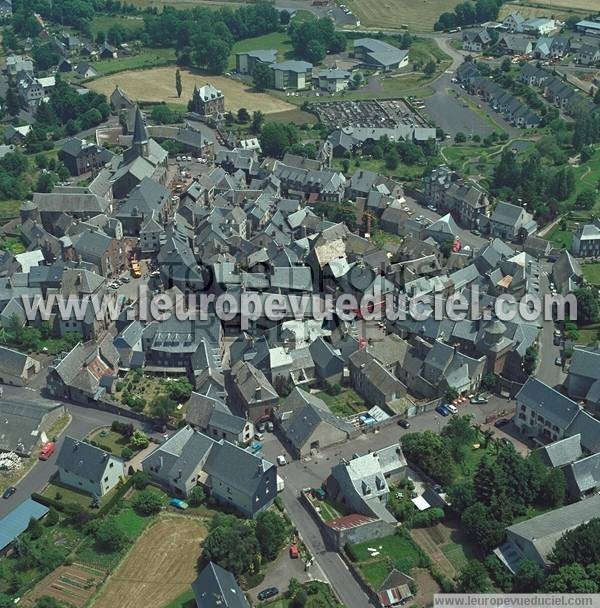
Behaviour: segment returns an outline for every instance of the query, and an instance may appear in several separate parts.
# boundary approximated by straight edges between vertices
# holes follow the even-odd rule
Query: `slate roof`
[[[39,428],[45,416],[62,405],[55,403],[26,403],[21,401],[17,402],[5,398],[0,401],[0,419],[2,423],[0,427],[0,451],[15,451],[20,454],[30,454],[40,438]]]
[[[85,442],[66,436],[56,461],[56,466],[69,472],[77,476],[96,482],[101,481],[107,466],[109,458],[117,459],[107,452],[99,448]]]
[[[213,562],[209,562],[200,573],[198,577],[192,584],[192,589],[196,603],[198,608],[250,608],[243,592],[237,583],[233,574]]]
[[[515,227],[523,212],[523,208],[506,202],[500,202],[496,207],[491,217],[491,221]]]
[[[301,449],[310,438],[318,426],[323,422],[332,426],[344,433],[349,438],[354,431],[352,425],[332,413],[324,402],[317,397],[299,388],[295,387],[280,408],[282,412],[291,410],[291,414],[282,420],[282,427],[287,438],[296,448]]]
[[[507,530],[530,541],[534,546],[543,560],[548,562],[548,557],[558,539],[566,532],[597,517],[600,512],[600,495],[596,495],[585,500],[551,511],[509,527]]]
[[[15,376],[20,376],[24,370],[29,357],[25,354],[13,349],[4,346],[0,346],[0,370]]]
[[[32,518],[40,520],[49,512],[49,508],[29,498],[27,498],[6,516],[0,520],[0,551],[2,551],[7,547],[21,534],[27,529]]]
[[[580,495],[595,490],[600,484],[600,453],[597,453],[571,463],[565,469],[565,475],[568,483],[571,488],[576,488]]]
[[[284,71],[288,71],[298,73],[303,73],[313,69],[313,65],[309,62],[294,60],[288,60],[281,62],[277,63],[273,63],[270,67],[275,70]]]
[[[579,434],[575,434],[537,449],[535,452],[542,460],[546,464],[552,467],[561,467],[577,460],[582,457],[581,438]]]

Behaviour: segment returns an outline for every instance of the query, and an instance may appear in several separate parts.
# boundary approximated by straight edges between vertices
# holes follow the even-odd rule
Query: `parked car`
[[[404,419],[399,419],[401,420],[398,420],[397,424],[403,428],[406,429],[410,428],[410,424],[408,420]]]
[[[444,407],[452,414],[457,414],[458,412],[458,408],[452,404],[445,404]]]
[[[273,432],[274,428],[274,427],[273,423],[269,421],[265,425],[265,430],[268,432]]]
[[[256,427],[257,432],[262,433],[266,432],[265,431],[265,423],[258,423]]]
[[[270,587],[265,589],[258,593],[257,598],[261,601],[271,598],[277,595],[278,595],[279,591],[276,587]]]
[[[563,361],[561,355],[557,356],[554,363],[558,366],[562,366],[563,365]]]
[[[169,502],[170,505],[182,510],[183,510],[187,509],[189,505],[184,501],[180,499],[176,498],[172,498]]]
[[[289,549],[290,557],[291,558],[296,560],[299,556],[299,552],[298,548],[296,544],[291,544]]]
[[[5,499],[8,499],[16,493],[17,489],[17,488],[13,486],[9,486],[4,492],[2,496],[4,500]]]
[[[55,442],[46,442],[42,447],[40,453],[39,460],[47,461],[54,452],[56,447]]]
[[[505,426],[510,423],[510,419],[504,418],[499,418],[494,424],[495,427],[498,428]]]
[[[444,405],[440,405],[435,408],[435,411],[442,416],[446,417],[447,416],[451,413],[449,411]]]
[[[478,395],[470,399],[470,403],[473,404],[484,404],[488,403],[488,398],[482,395]]]
[[[256,440],[260,442],[264,440],[264,434],[261,432],[256,432],[254,436],[255,440]]]
[[[262,448],[262,443],[258,442],[253,442],[249,448],[248,448],[251,453],[255,454],[259,452]]]
[[[284,455],[281,455],[277,456],[277,462],[278,466],[285,466],[287,463],[286,459]]]

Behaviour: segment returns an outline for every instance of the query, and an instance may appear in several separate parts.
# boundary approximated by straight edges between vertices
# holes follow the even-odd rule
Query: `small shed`
[[[7,515],[0,520],[0,554],[7,552],[16,538],[26,530],[32,518],[39,520],[43,518],[49,511],[48,507],[28,498]]]

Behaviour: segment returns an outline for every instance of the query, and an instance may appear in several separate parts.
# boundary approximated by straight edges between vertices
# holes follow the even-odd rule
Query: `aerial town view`
[[[565,606],[600,608],[600,0],[0,0],[0,608],[381,608]]]

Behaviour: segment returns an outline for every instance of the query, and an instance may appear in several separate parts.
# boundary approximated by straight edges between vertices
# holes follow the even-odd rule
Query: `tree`
[[[273,511],[266,511],[258,515],[256,522],[256,535],[264,558],[269,561],[274,560],[284,545],[287,538],[287,532],[285,523],[282,517]]]
[[[168,394],[170,398],[174,401],[178,403],[183,403],[189,400],[191,396],[192,392],[192,387],[190,383],[187,379],[183,378],[179,378],[179,379],[171,381],[168,386]]]
[[[145,489],[138,492],[132,502],[132,503],[135,510],[142,515],[147,516],[158,513],[162,508],[163,502],[161,494],[155,490],[151,489]]]
[[[435,62],[431,60],[425,65],[424,70],[424,74],[429,77],[433,76],[435,74],[436,70],[436,64]]]
[[[141,490],[145,489],[150,482],[151,478],[149,474],[142,471],[136,471],[132,477],[133,481],[133,485],[136,489]]]
[[[537,346],[533,345],[527,348],[523,361],[523,367],[525,374],[530,375],[534,373],[537,366],[538,356],[538,350]]]
[[[166,395],[155,397],[150,406],[150,414],[154,417],[160,420],[166,420],[173,415],[177,407],[177,403]]]
[[[140,450],[147,448],[149,444],[149,440],[145,433],[137,428],[134,432],[130,439],[130,444],[133,449]]]
[[[564,504],[567,489],[566,482],[562,469],[558,468],[552,468],[548,473],[542,485],[540,492],[540,499],[544,505],[551,507],[557,507]]]
[[[279,12],[279,17],[281,25],[288,25],[290,21],[291,16],[289,11],[285,9]]]
[[[110,516],[97,522],[95,527],[94,534],[96,541],[100,547],[108,551],[113,552],[119,551],[127,545],[130,539],[121,523],[114,516]]]
[[[479,561],[473,560],[469,560],[461,570],[457,581],[458,589],[461,593],[488,593],[492,591],[492,585],[485,568]]]
[[[487,373],[482,377],[482,381],[481,383],[484,388],[488,390],[495,390],[498,382],[498,378],[495,374],[491,373]]]
[[[36,192],[45,193],[51,192],[55,185],[58,177],[54,174],[49,172],[44,172],[39,175],[37,180],[35,188]]]
[[[513,590],[514,593],[533,593],[539,590],[544,581],[544,571],[537,563],[526,559],[521,562],[519,569],[515,578]]]
[[[490,551],[500,543],[504,535],[504,524],[494,519],[485,505],[480,502],[476,502],[464,510],[461,517],[461,522],[466,532],[475,542],[483,547],[486,551]]]
[[[132,458],[134,454],[131,448],[130,448],[126,446],[122,448],[121,453],[121,458],[126,461],[128,461]]]
[[[252,72],[252,75],[254,86],[258,91],[263,91],[269,88],[272,88],[274,84],[274,73],[270,66],[265,63],[257,62]]]
[[[557,542],[550,556],[550,561],[555,567],[559,567],[571,564],[576,563],[586,566],[600,562],[600,519],[596,518],[591,520],[587,523],[583,524],[572,530],[567,531]]]
[[[573,293],[577,301],[577,322],[584,325],[598,322],[600,311],[597,298],[591,288],[577,288]]]
[[[18,95],[14,87],[10,86],[7,91],[6,98],[6,110],[11,116],[15,116],[19,114],[20,110],[20,103]]]
[[[575,203],[575,207],[580,209],[589,210],[593,209],[595,205],[597,198],[595,192],[589,189],[585,189],[578,194]]]
[[[399,161],[399,154],[395,149],[391,149],[386,155],[385,160],[385,164],[386,168],[390,170],[394,170],[398,167]]]
[[[578,563],[573,563],[564,566],[559,569],[557,573],[548,576],[542,590],[547,593],[598,593],[598,584],[590,579],[584,567]]]
[[[265,120],[264,113],[259,110],[253,112],[251,125],[250,129],[254,134],[258,134],[261,130]]]
[[[12,598],[8,595],[2,592],[0,592],[0,608],[12,608],[14,607],[14,603]]]
[[[453,242],[452,240],[445,240],[447,241],[443,241],[439,246],[439,249],[442,254],[445,258],[448,258],[451,254],[452,250]]]
[[[265,155],[277,158],[281,158],[288,148],[299,141],[299,135],[297,129],[293,123],[286,124],[269,122],[264,125],[260,133],[260,142],[262,150]]]
[[[59,521],[59,516],[58,512],[55,508],[51,507],[48,513],[44,519],[44,526],[49,527],[56,525]]]
[[[463,143],[467,141],[467,137],[465,133],[463,132],[457,132],[455,136],[455,142],[458,143]]]
[[[448,490],[448,497],[453,510],[458,514],[462,514],[465,510],[476,502],[476,498],[473,480],[463,478],[452,484]]]
[[[175,79],[175,85],[178,98],[181,98],[182,90],[182,85],[181,74],[179,69],[176,70]]]
[[[243,521],[233,516],[218,516],[213,519],[210,531],[203,545],[203,552],[205,559],[213,561],[236,576],[255,571],[260,564],[260,547],[252,524]]]
[[[251,118],[250,119],[250,115],[247,110],[247,109],[242,107],[238,110],[237,114],[237,118],[238,122],[243,123],[249,122]]]
[[[362,84],[364,79],[362,73],[360,72],[356,72],[352,77],[352,87],[355,89],[359,89]]]
[[[193,507],[198,506],[204,503],[206,499],[206,494],[202,487],[197,485],[191,491],[189,495],[188,500],[189,504]]]
[[[322,43],[315,39],[309,41],[306,47],[304,54],[307,60],[314,65],[318,64],[322,62],[326,55],[326,48]]]
[[[31,538],[35,540],[41,538],[44,532],[44,529],[42,524],[37,518],[31,517],[27,528],[27,532]]]
[[[511,62],[510,58],[507,57],[502,61],[501,66],[501,70],[506,73],[510,72],[511,68]]]

